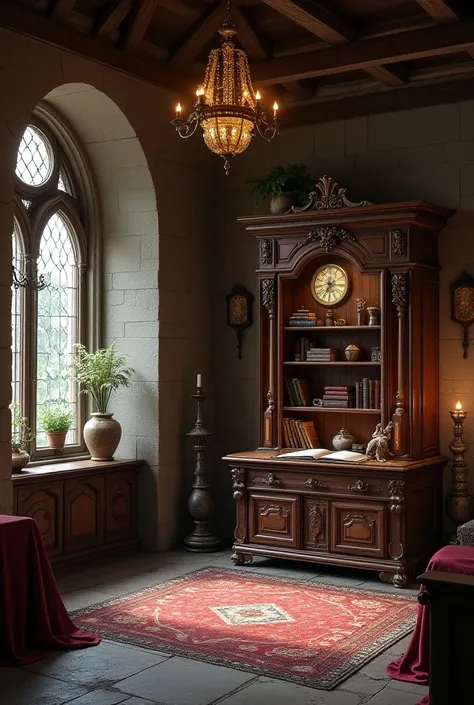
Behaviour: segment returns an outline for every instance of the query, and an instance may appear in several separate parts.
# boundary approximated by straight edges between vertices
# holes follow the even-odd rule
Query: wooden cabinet
[[[439,454],[438,421],[438,278],[437,235],[454,211],[422,202],[381,204],[351,203],[343,188],[329,177],[321,178],[305,206],[285,215],[240,218],[240,222],[259,242],[260,344],[260,369],[258,389],[260,404],[260,444],[258,450],[226,456],[232,470],[233,494],[238,506],[233,559],[238,563],[248,562],[254,554],[373,569],[402,587],[438,546],[441,532],[441,473],[445,461]],[[322,448],[331,449],[334,436],[342,429],[349,429],[357,444],[368,444],[377,428],[392,424],[388,463],[374,459],[359,465],[275,457],[286,449],[301,448],[315,442]],[[314,289],[321,272],[325,272],[324,292]],[[365,320],[357,315],[361,301]],[[356,360],[345,351],[357,349]]]
[[[83,461],[60,463],[56,465],[33,468],[13,476],[14,506],[16,515],[33,517],[38,525],[49,556],[53,562],[66,561],[126,547],[137,545],[137,519],[136,508],[138,471],[141,463],[137,460],[107,462]]]

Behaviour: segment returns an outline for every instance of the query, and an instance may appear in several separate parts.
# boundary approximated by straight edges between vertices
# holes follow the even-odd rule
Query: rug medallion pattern
[[[105,638],[141,646],[282,679],[329,691],[354,673],[366,663],[412,630],[417,611],[417,602],[413,597],[317,584],[293,579],[269,577],[247,571],[206,568],[138,592],[88,607],[72,613],[77,626],[100,633]]]

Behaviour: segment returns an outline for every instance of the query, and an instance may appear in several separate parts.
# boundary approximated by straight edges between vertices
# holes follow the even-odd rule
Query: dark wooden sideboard
[[[33,517],[37,523],[51,561],[55,563],[70,561],[138,546],[137,516],[137,481],[141,460],[120,460],[109,462],[82,460],[32,468],[12,476],[14,515]]]
[[[422,569],[441,541],[442,498],[441,473],[446,460],[439,454],[438,405],[438,319],[439,275],[437,235],[454,211],[423,202],[390,203],[382,205],[349,202],[345,189],[327,175],[320,179],[305,206],[285,215],[244,217],[238,220],[259,243],[260,353],[259,381],[255,391],[260,400],[260,445],[256,450],[225,456],[231,472],[237,511],[233,560],[237,563],[249,562],[254,554],[376,570],[402,588],[417,569]],[[358,464],[273,459],[280,452],[312,444],[331,450],[334,436],[347,428],[357,444],[368,444],[377,425],[393,423],[389,461]],[[376,323],[358,319],[357,310],[360,301],[377,312]],[[328,272],[327,289],[314,290],[321,272]],[[356,346],[358,358],[345,355]],[[337,284],[339,273],[345,277],[345,285]],[[356,397],[363,384],[364,396]],[[348,396],[341,405],[341,394]]]

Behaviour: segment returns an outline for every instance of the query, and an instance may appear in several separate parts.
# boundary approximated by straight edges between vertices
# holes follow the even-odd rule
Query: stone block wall
[[[449,284],[465,269],[474,274],[474,100],[416,110],[363,117],[284,131],[272,144],[253,142],[247,153],[235,160],[233,175],[217,182],[221,189],[218,226],[220,235],[216,240],[218,267],[214,296],[216,389],[225,390],[225,394],[216,395],[216,439],[214,451],[216,460],[225,453],[253,448],[258,442],[257,393],[258,349],[257,323],[250,331],[245,341],[244,358],[240,363],[235,357],[233,332],[225,326],[224,296],[235,283],[242,282],[257,295],[254,271],[258,265],[256,243],[236,221],[236,215],[252,214],[253,206],[246,181],[251,176],[260,175],[277,162],[302,162],[307,164],[316,178],[328,173],[346,186],[352,200],[367,199],[377,203],[421,199],[458,210],[439,238],[440,278],[440,410],[441,452],[450,458],[448,446],[452,438],[452,423],[448,412],[459,398],[470,413],[465,424],[465,438],[469,444],[474,440],[474,345],[470,348],[468,360],[462,358],[461,329],[450,320]],[[221,462],[216,493],[219,498],[219,520],[226,535],[232,536],[234,510],[226,466]],[[470,489],[474,494],[474,444],[465,456],[471,466]],[[449,487],[450,475],[448,465],[445,471],[445,489]]]

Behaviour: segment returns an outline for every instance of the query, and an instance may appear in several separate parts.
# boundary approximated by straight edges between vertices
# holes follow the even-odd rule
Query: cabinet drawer
[[[387,483],[379,478],[373,477],[368,474],[361,474],[353,475],[330,471],[323,474],[318,467],[318,471],[305,473],[295,473],[286,471],[250,470],[248,474],[248,488],[253,489],[270,488],[280,490],[321,492],[323,494],[332,494],[349,495],[362,498],[367,497],[384,499],[388,497]]]
[[[249,500],[249,542],[293,548],[300,548],[300,498],[296,496],[282,496],[267,494],[250,493]]]
[[[332,502],[331,507],[331,548],[332,552],[368,556],[366,557],[381,558],[385,557],[385,535],[386,531],[385,506],[372,503],[368,504],[344,502]]]

